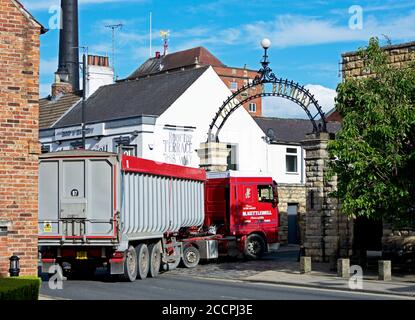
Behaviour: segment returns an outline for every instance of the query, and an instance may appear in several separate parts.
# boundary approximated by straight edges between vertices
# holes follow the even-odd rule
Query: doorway
[[[287,211],[288,219],[288,244],[299,244],[298,229],[298,204],[289,204],[288,207]]]

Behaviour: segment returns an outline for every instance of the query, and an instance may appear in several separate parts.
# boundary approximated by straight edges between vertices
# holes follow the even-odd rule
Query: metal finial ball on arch
[[[219,142],[219,134],[227,121],[230,117],[238,108],[255,99],[262,97],[280,97],[291,101],[297,104],[304,110],[313,126],[313,133],[322,132],[327,132],[327,121],[322,108],[319,104],[317,100],[311,92],[303,86],[287,79],[277,78],[269,66],[268,54],[268,50],[271,44],[271,40],[263,39],[261,44],[265,52],[261,63],[262,67],[258,72],[258,76],[252,81],[235,92],[225,101],[216,114],[210,125],[208,135],[208,142]],[[249,95],[250,89],[254,88],[262,85],[261,93],[257,93]]]

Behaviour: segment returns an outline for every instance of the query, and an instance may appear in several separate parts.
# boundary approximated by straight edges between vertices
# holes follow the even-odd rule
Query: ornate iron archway
[[[322,108],[312,93],[303,86],[287,79],[277,78],[269,66],[270,62],[268,58],[268,51],[270,44],[269,40],[263,40],[263,46],[265,53],[261,62],[262,68],[258,71],[259,75],[250,83],[242,87],[228,98],[223,104],[215,116],[209,128],[208,138],[208,142],[219,142],[219,134],[225,124],[229,118],[238,108],[255,99],[262,97],[279,97],[287,99],[297,104],[304,110],[312,124],[313,128],[313,133],[322,132],[327,132],[327,121]],[[261,93],[249,94],[250,89],[254,88],[262,85]],[[267,86],[272,87],[268,92]]]

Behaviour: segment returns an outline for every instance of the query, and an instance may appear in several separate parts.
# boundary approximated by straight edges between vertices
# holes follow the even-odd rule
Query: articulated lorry
[[[237,172],[207,173],[203,170],[155,162],[125,155],[90,151],[76,150],[45,154],[40,157],[39,200],[39,247],[42,271],[47,273],[51,266],[59,264],[65,272],[95,272],[96,267],[107,267],[110,273],[128,281],[158,276],[159,272],[175,269],[180,264],[188,268],[196,267],[201,260],[217,259],[221,256],[244,257],[257,260],[266,251],[278,249],[278,228],[279,224],[277,184],[271,178],[262,176],[245,176]]]

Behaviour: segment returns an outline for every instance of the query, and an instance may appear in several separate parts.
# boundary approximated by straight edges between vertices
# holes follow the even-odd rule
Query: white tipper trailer
[[[39,247],[41,263],[43,272],[48,272],[49,268],[58,264],[67,272],[95,272],[96,267],[105,266],[112,275],[119,275],[127,281],[157,276],[160,270],[176,268],[181,260],[186,267],[195,267],[201,259],[218,259],[218,243],[213,236],[201,232],[204,220],[204,185],[207,173],[203,170],[160,163],[119,154],[77,150],[45,154],[40,157],[39,200]]]

